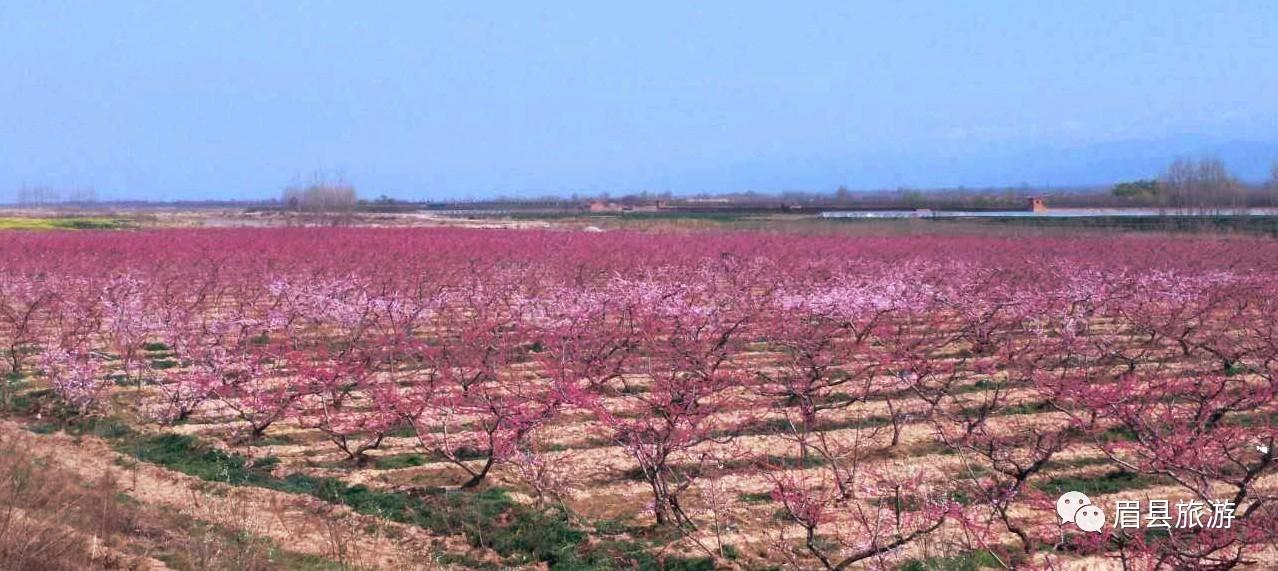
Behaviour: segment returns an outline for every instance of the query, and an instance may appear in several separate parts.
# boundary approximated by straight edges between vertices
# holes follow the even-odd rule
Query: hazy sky
[[[0,0],[0,201],[22,185],[94,186],[105,198],[270,197],[291,181],[318,171],[341,171],[364,193],[416,198],[643,190],[684,192],[955,184],[936,163],[1013,154],[1027,149],[1195,134],[1246,141],[1278,139],[1278,2],[1157,1],[983,2],[643,2],[620,8],[615,2],[75,2]]]

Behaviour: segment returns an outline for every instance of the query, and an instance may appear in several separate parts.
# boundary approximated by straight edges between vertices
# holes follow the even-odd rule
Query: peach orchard
[[[195,433],[247,454],[280,452],[282,472],[369,473],[381,459],[416,453],[425,464],[391,469],[368,485],[400,489],[419,485],[392,472],[427,473],[457,494],[502,485],[533,506],[558,506],[588,517],[624,517],[678,534],[679,548],[731,567],[888,568],[907,558],[982,550],[1008,568],[1062,568],[1091,557],[1126,568],[1225,569],[1277,561],[1278,243],[1239,239],[780,236],[761,234],[669,234],[367,229],[241,229],[5,234],[0,242],[0,343],[6,404],[20,392],[49,388],[66,415],[126,417],[144,430]],[[1108,526],[1099,534],[1084,534],[1057,519],[1052,481],[1116,473],[1167,498],[1233,501],[1238,511],[1230,529],[1195,529],[1160,535]],[[287,436],[304,450],[272,444]]]

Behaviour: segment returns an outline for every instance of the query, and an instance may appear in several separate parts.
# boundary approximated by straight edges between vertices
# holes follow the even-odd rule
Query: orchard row
[[[1091,554],[1116,557],[1136,567],[1228,568],[1274,556],[1278,382],[1278,243],[1245,240],[1087,239],[956,237],[841,238],[820,236],[588,234],[555,232],[337,229],[8,234],[0,245],[0,347],[7,366],[6,403],[23,377],[44,382],[79,415],[112,414],[112,394],[135,390],[141,416],[164,426],[203,415],[227,419],[245,442],[259,440],[286,423],[320,432],[353,468],[367,465],[388,440],[409,436],[418,450],[457,468],[460,488],[480,486],[498,470],[522,482],[539,501],[556,501],[568,485],[553,466],[569,457],[546,446],[547,434],[570,424],[589,424],[623,452],[648,491],[647,508],[656,524],[686,530],[690,541],[705,547],[742,506],[716,506],[704,487],[731,468],[765,479],[783,520],[770,559],[808,566],[888,565],[919,542],[941,538],[966,550],[986,550],[1008,565],[1047,565]],[[1167,538],[1119,530],[1067,535],[1053,516],[1054,499],[1032,485],[1066,458],[1086,448],[1126,473],[1162,478],[1190,499],[1231,501],[1239,507],[1230,530],[1196,529]],[[901,434],[925,426],[933,449],[963,459],[961,475],[909,460]]]

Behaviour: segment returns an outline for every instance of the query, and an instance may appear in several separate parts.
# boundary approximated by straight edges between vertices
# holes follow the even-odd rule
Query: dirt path
[[[14,421],[0,421],[0,435],[26,444],[45,455],[61,469],[76,474],[85,481],[95,481],[107,473],[117,481],[126,494],[140,502],[225,528],[269,539],[288,551],[320,556],[356,569],[441,569],[449,566],[437,563],[434,552],[465,553],[473,558],[497,561],[495,555],[473,552],[463,539],[434,536],[422,529],[355,513],[345,507],[332,505],[312,497],[252,487],[240,487],[210,482],[145,463],[137,462],[115,451],[103,439],[87,436],[78,438],[62,433],[43,435],[31,433]]]

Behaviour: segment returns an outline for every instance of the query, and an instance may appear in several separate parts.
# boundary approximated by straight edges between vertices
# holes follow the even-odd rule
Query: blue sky
[[[0,2],[0,202],[24,185],[97,188],[100,197],[163,199],[268,197],[317,171],[343,173],[366,195],[441,198],[640,191],[830,190],[843,183],[853,188],[1075,182],[1090,175],[1021,160],[1028,153],[1050,157],[1055,149],[1149,140],[1278,141],[1278,2],[741,2],[453,2]]]

